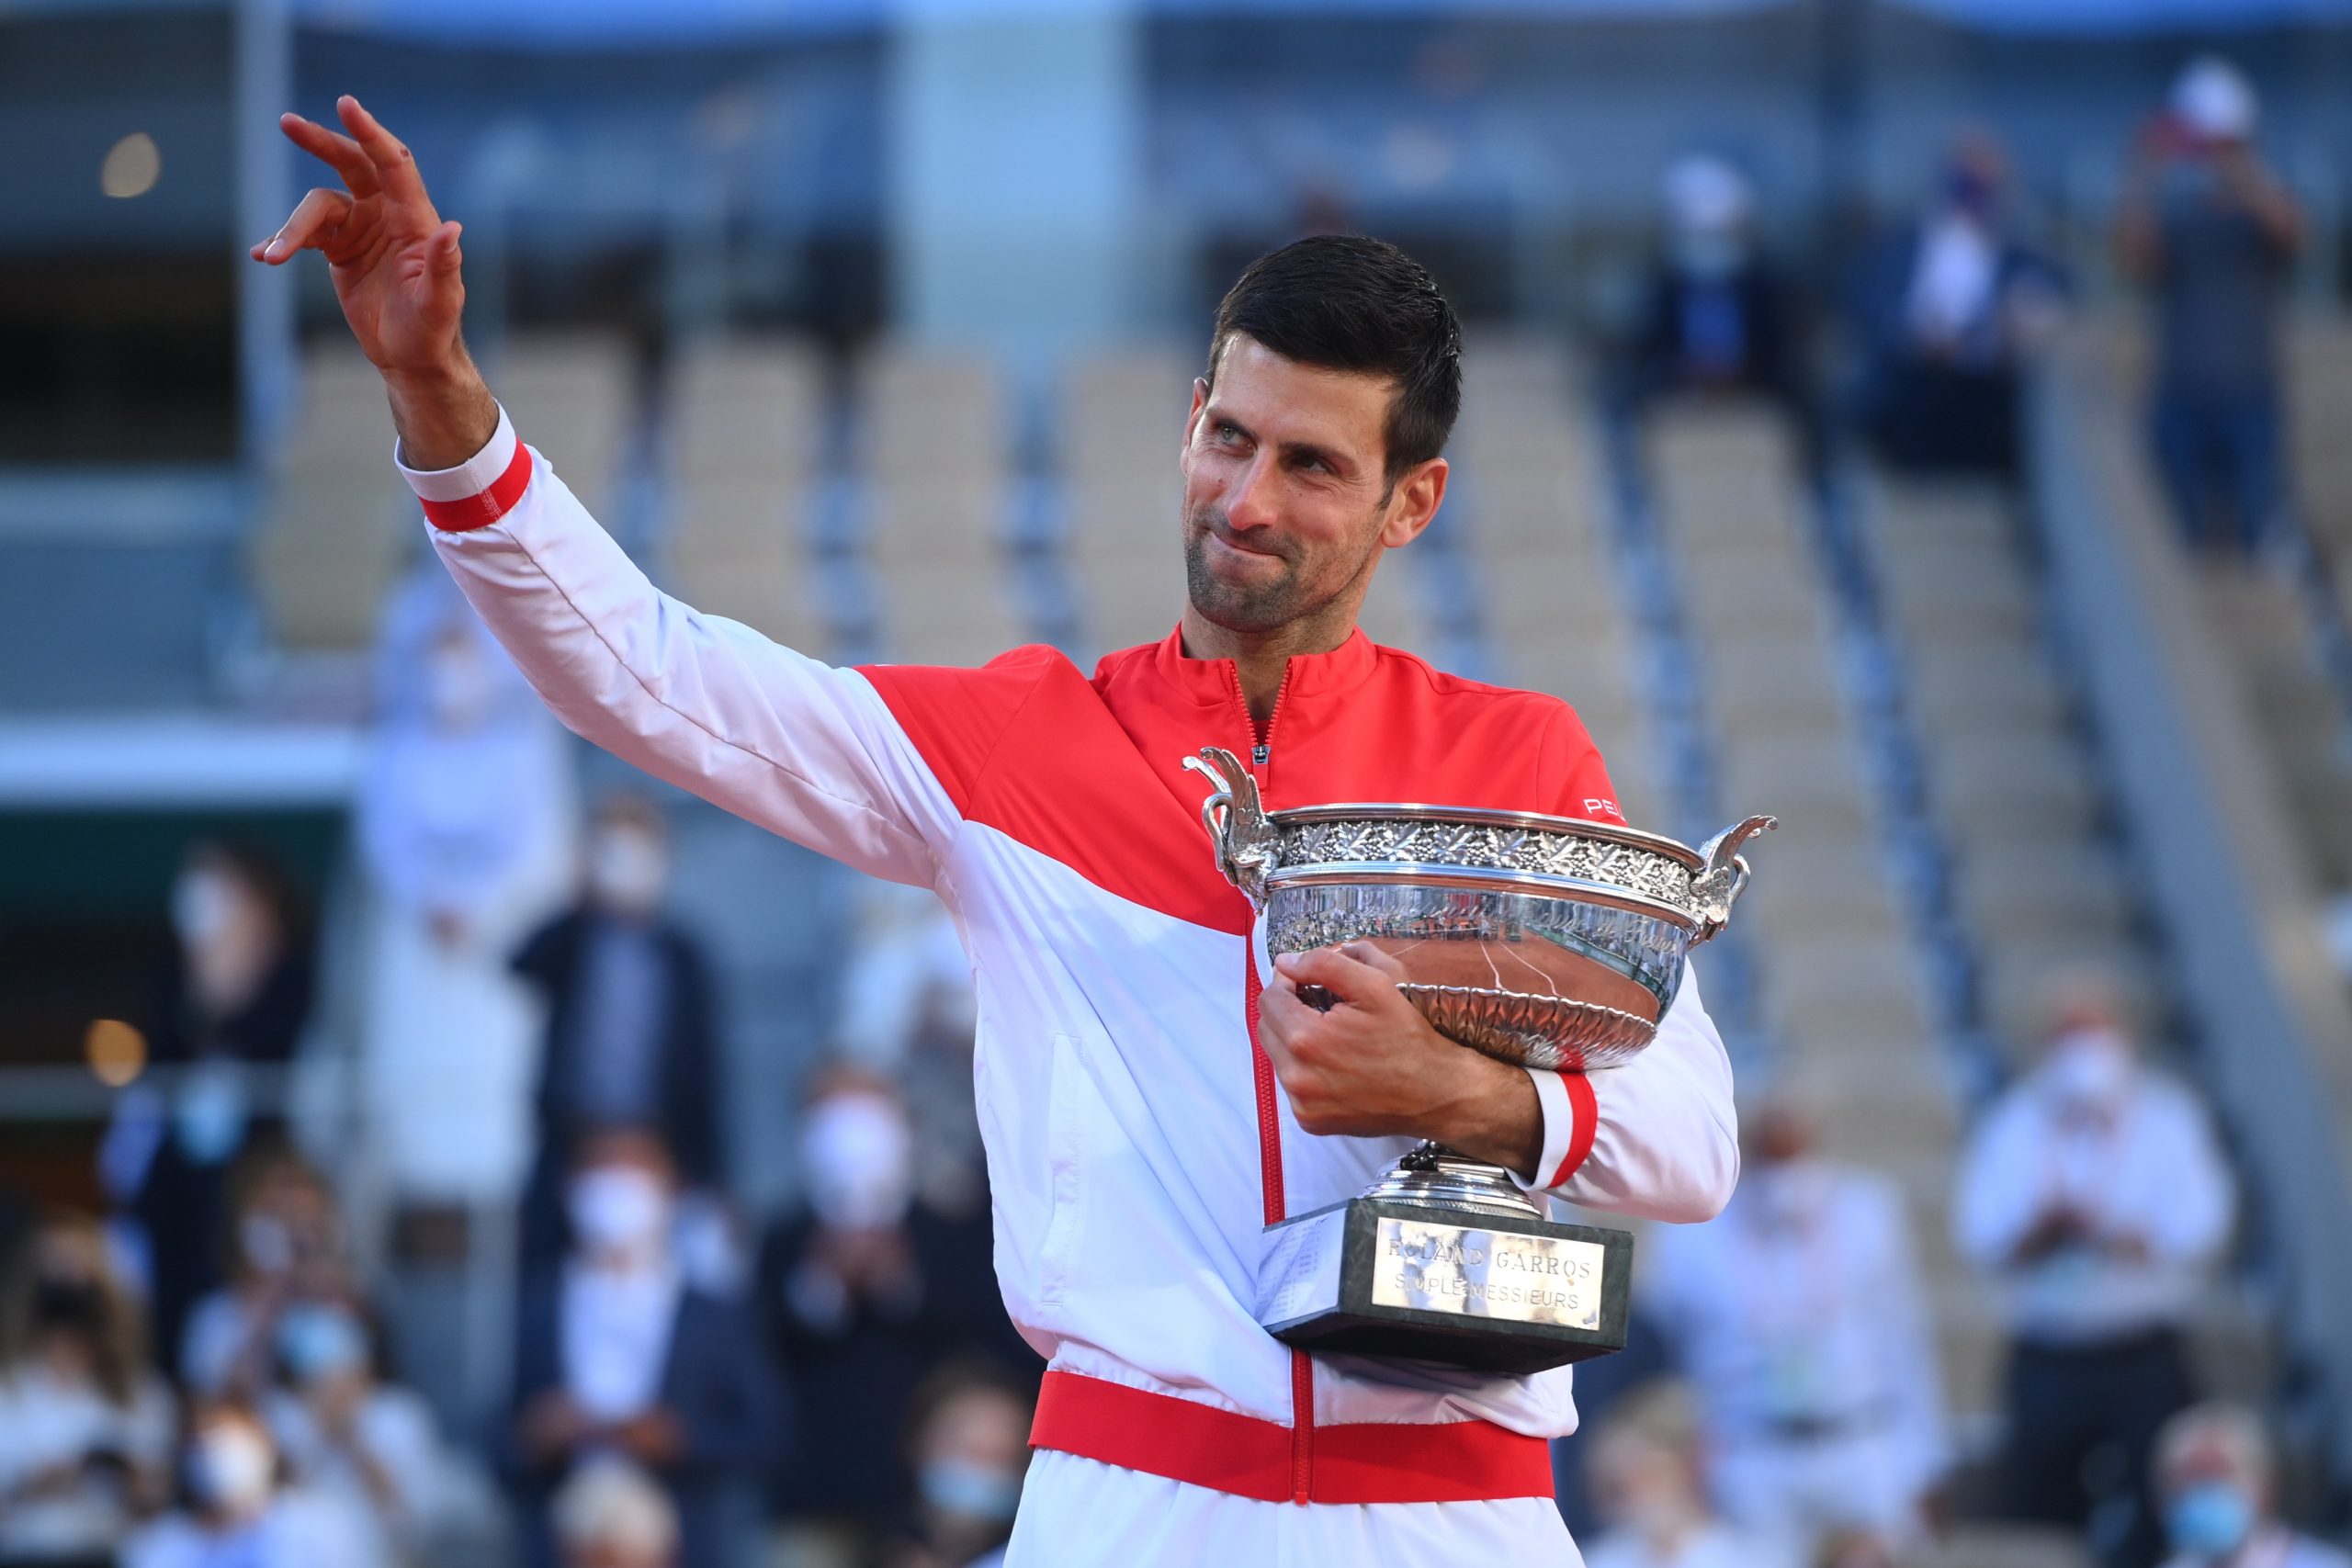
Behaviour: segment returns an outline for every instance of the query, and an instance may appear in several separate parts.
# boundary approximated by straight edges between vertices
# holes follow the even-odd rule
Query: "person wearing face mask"
[[[508,955],[563,897],[571,874],[575,790],[571,754],[511,660],[435,572],[406,582],[386,614],[376,721],[361,779],[353,830],[362,875],[359,1049],[364,1129],[397,1206],[416,1219],[402,1233],[490,1234],[496,1226],[467,1226],[460,1215],[514,1201],[531,1162],[531,1092],[537,1018],[528,988],[508,971]]]
[[[242,1153],[283,1127],[268,1086],[254,1073],[290,1063],[310,1017],[314,986],[308,918],[291,880],[270,854],[253,846],[207,840],[191,845],[177,870],[168,899],[175,948],[147,1031],[153,1062],[180,1071],[179,1082],[167,1092],[142,1081],[120,1094],[98,1160],[101,1184],[136,1224],[145,1255],[153,1321],[158,1343],[176,1345],[191,1303],[219,1284],[224,1251],[228,1173]]]
[[[146,1342],[139,1303],[120,1280],[101,1228],[88,1218],[58,1213],[41,1220],[0,1276],[0,1564],[68,1563],[108,1559],[136,1520],[164,1502],[169,1483],[175,1412],[169,1392],[145,1364]]]
[[[1701,1429],[1689,1391],[1679,1384],[1661,1383],[1626,1399],[1595,1436],[1589,1460],[1594,1489],[1608,1530],[1584,1551],[1585,1568],[1797,1568],[1803,1557],[1789,1543],[1724,1522],[1713,1513],[1702,1475]]]
[[[277,1359],[284,1380],[266,1393],[261,1407],[288,1472],[302,1485],[337,1499],[355,1518],[368,1520],[390,1554],[404,1562],[421,1562],[439,1517],[446,1472],[439,1438],[428,1406],[413,1392],[377,1378],[370,1331],[360,1313],[339,1302],[304,1301],[291,1305],[277,1321]]]
[[[2281,431],[2280,322],[2294,260],[2304,241],[2305,220],[2292,193],[2264,161],[2256,141],[2259,103],[2248,79],[2226,61],[2208,55],[2183,68],[2164,111],[2145,124],[2134,148],[2117,218],[2116,247],[2125,271],[2153,295],[2157,355],[2149,412],[2151,449],[2183,532],[2191,546],[2218,556],[2245,555],[2265,540],[2283,510],[2287,489]]]
[[[2292,1530],[2276,1516],[2272,1449],[2257,1417],[2242,1408],[2218,1404],[2196,1406],[2173,1418],[2158,1438],[2155,1465],[2165,1531],[2173,1554],[2165,1568],[2352,1568],[2352,1556]]]
[[[1035,1402],[1027,1389],[984,1364],[962,1363],[945,1366],[918,1391],[908,1414],[908,1454],[915,1481],[915,1500],[908,1537],[887,1555],[888,1568],[998,1568],[1017,1507],[1029,1456],[1027,1438]]]
[[[547,1506],[551,1495],[583,1462],[612,1456],[644,1468],[667,1488],[682,1525],[682,1568],[715,1568],[734,1562],[743,1543],[732,1538],[747,1489],[772,1454],[779,1427],[779,1380],[743,1306],[695,1286],[684,1277],[672,1242],[677,1179],[666,1146],[650,1130],[617,1127],[583,1135],[564,1199],[573,1246],[559,1268],[526,1289],[521,1310],[515,1367],[516,1397],[503,1460],[529,1517],[530,1562],[555,1562]]]
[[[284,1315],[301,1303],[342,1304],[356,1300],[358,1290],[345,1247],[337,1202],[322,1172],[289,1149],[273,1145],[255,1152],[240,1165],[232,1180],[228,1281],[192,1309],[179,1348],[177,1366],[182,1382],[198,1393],[258,1399],[275,1376]]]
[[[763,1241],[757,1270],[758,1310],[777,1358],[795,1370],[802,1425],[788,1462],[775,1472],[769,1498],[784,1560],[809,1564],[862,1563],[907,1511],[900,1418],[928,1374],[956,1356],[981,1357],[1034,1385],[1039,1368],[984,1287],[990,1263],[986,1210],[969,1217],[941,1214],[917,1192],[914,1135],[902,1100],[887,1080],[844,1065],[819,1076],[799,1128],[803,1206],[779,1219]]]
[[[1722,1217],[1702,1226],[1662,1228],[1645,1240],[1645,1299],[1677,1345],[1709,1439],[1713,1495],[1731,1520],[1813,1551],[1834,1531],[1861,1529],[1899,1546],[1923,1539],[1932,1494],[1949,1458],[1938,1361],[1902,1197],[1890,1181],[1818,1156],[1813,1119],[1794,1095],[1785,1092],[1742,1122],[1747,1148],[1740,1188]]]
[[[1662,182],[1663,242],[1651,267],[1631,341],[1626,344],[1617,400],[1627,415],[1660,396],[1743,393],[1769,398],[1783,405],[1801,426],[1809,452],[1817,452],[1818,434],[1793,288],[1768,255],[1758,230],[1754,192],[1745,174],[1719,156],[1693,152],[1670,164]]]
[[[2007,164],[1997,144],[1984,131],[1968,130],[1955,138],[1928,210],[1866,252],[1854,292],[1860,333],[1867,356],[1859,407],[1860,424],[1880,458],[1899,469],[2013,479],[2018,471],[2018,377],[2028,355],[2048,334],[2064,291],[2057,268],[2017,236],[2005,208]]]
[[[698,942],[663,911],[669,876],[668,840],[660,809],[642,795],[616,794],[602,800],[593,816],[583,849],[582,893],[572,906],[538,929],[514,957],[513,968],[545,1001],[546,1018],[535,1099],[537,1145],[523,1216],[525,1264],[530,1269],[551,1262],[562,1247],[561,1192],[566,1157],[582,1130],[605,1124],[653,1127],[673,1152],[688,1190],[711,1195],[722,1189],[726,1168],[716,1017],[707,962]]]
[[[2006,1393],[2005,1487],[2007,1511],[2020,1519],[2080,1526],[2093,1519],[2097,1499],[2085,1492],[2085,1461],[2103,1450],[2122,1457],[2094,1547],[2112,1564],[2154,1563],[2162,1531],[2145,1481],[2158,1428],[2194,1396],[2182,1331],[2229,1236],[2235,1205],[2234,1184],[2202,1107],[2185,1086],[2142,1065],[2118,995],[2099,976],[2064,979],[2056,991],[2050,1042],[2040,1064],[1997,1098],[1971,1134],[1957,1177],[1952,1213],[1955,1247],[2001,1286],[2012,1343]]]
[[[180,1464],[182,1506],[133,1536],[121,1554],[121,1568],[392,1568],[371,1530],[334,1499],[284,1484],[277,1450],[265,1424],[249,1405],[234,1401],[211,1401],[191,1411]]]

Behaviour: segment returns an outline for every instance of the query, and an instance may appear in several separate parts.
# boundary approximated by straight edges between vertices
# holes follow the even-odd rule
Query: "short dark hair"
[[[1428,270],[1392,243],[1365,236],[1323,235],[1302,240],[1260,257],[1246,269],[1218,306],[1209,355],[1208,379],[1212,386],[1231,337],[1244,334],[1286,360],[1322,368],[1385,376],[1397,384],[1385,428],[1386,481],[1392,486],[1407,469],[1441,455],[1460,410],[1460,323]]]

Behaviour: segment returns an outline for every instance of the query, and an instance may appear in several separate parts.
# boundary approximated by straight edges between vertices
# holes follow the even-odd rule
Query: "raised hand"
[[[254,259],[276,265],[310,248],[325,255],[343,311],[368,358],[387,372],[432,372],[447,367],[455,350],[464,296],[460,273],[459,224],[439,218],[408,148],[390,134],[351,96],[337,100],[337,112],[347,136],[291,114],[281,117],[280,127],[291,141],[333,167],[344,186],[311,189],[277,232],[251,249]]]
[[[311,189],[275,235],[251,248],[254,260],[277,266],[307,249],[325,255],[342,310],[364,353],[384,376],[407,460],[424,468],[454,467],[479,452],[497,428],[497,407],[467,355],[459,333],[464,299],[458,223],[440,219],[409,151],[349,95],[335,105],[345,135],[291,114],[281,117],[280,128],[291,141],[334,168],[343,186]]]

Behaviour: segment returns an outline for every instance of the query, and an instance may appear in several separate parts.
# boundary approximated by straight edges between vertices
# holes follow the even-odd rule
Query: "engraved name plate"
[[[1600,1325],[1605,1252],[1602,1246],[1572,1237],[1473,1228],[1455,1224],[1382,1217],[1376,1228],[1371,1297],[1375,1304],[1598,1331]]]
[[[1269,1324],[1286,1322],[1335,1307],[1340,1288],[1341,1260],[1347,1216],[1344,1208],[1334,1208],[1321,1214],[1271,1230],[1260,1277],[1261,1285],[1261,1321]]]

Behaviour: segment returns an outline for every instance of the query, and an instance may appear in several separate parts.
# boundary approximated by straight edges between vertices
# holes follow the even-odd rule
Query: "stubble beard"
[[[1208,566],[1207,548],[1212,534],[1230,534],[1230,525],[1216,507],[1204,504],[1187,513],[1184,530],[1188,593],[1193,607],[1213,624],[1237,633],[1264,635],[1301,620],[1327,607],[1362,570],[1349,574],[1329,591],[1317,595],[1289,540],[1269,540],[1270,553],[1287,569],[1278,579],[1258,586],[1244,586],[1218,577]]]

